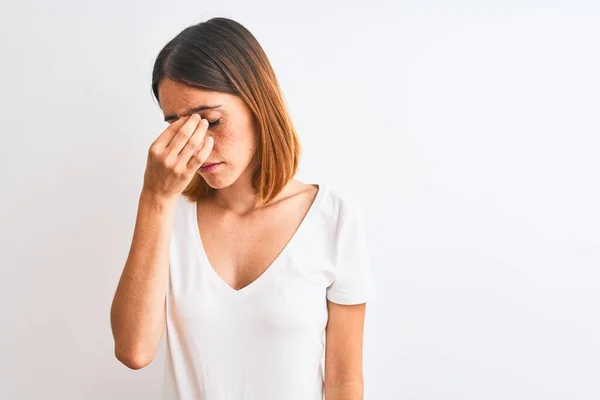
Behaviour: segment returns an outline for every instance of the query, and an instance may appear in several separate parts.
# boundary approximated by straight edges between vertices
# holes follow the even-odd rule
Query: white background
[[[130,247],[148,146],[166,126],[150,93],[151,69],[158,50],[184,27],[217,16],[231,17],[246,26],[262,44],[273,65],[305,150],[297,178],[307,183],[320,182],[358,194],[363,205],[379,296],[368,306],[365,339],[365,400],[600,399],[600,118],[600,7],[593,1],[441,1],[290,3],[259,1],[128,1],[115,2],[43,1],[13,2],[0,11],[1,74],[0,223],[2,270],[0,282],[0,399],[158,399],[162,382],[164,342],[154,363],[139,371],[131,371],[114,359],[109,317],[110,303]]]

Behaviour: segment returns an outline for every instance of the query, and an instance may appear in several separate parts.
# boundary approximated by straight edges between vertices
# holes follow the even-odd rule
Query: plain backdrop
[[[357,195],[363,206],[379,297],[367,306],[364,355],[365,393],[366,400],[600,399],[600,15],[597,1],[371,1],[367,2],[185,1],[16,1],[2,6],[0,21],[1,64],[0,233],[2,268],[0,283],[0,399],[159,399],[164,361],[164,340],[153,364],[135,372],[114,359],[109,313],[112,298],[129,250],[149,144],[167,127],[150,90],[152,64],[160,48],[186,26],[217,16],[231,17],[246,26],[262,44],[275,70],[304,148],[298,179],[308,183],[320,182]]]

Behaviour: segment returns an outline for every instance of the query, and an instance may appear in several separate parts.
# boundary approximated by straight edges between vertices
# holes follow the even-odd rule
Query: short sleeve
[[[336,272],[334,281],[327,289],[326,298],[334,303],[347,305],[364,303],[374,298],[376,293],[367,241],[367,234],[363,220],[363,215],[361,206],[357,199],[343,198],[340,205],[337,229],[336,246]]]

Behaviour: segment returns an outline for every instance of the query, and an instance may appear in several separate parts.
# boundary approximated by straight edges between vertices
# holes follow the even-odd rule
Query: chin
[[[196,173],[201,176],[205,183],[213,189],[221,189],[231,185],[231,183],[228,183],[227,180],[222,179],[224,178],[214,176],[211,174],[204,176],[199,172]]]
[[[201,176],[205,183],[213,189],[223,189],[233,185],[239,178],[244,176],[236,174],[234,171],[228,170],[223,170],[221,171],[215,171],[214,173],[202,174],[198,171],[196,173]]]

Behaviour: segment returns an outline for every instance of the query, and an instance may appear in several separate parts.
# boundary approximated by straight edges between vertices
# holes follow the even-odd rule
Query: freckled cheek
[[[234,153],[246,152],[249,148],[251,152],[258,146],[254,139],[253,141],[251,136],[245,133],[245,127],[236,127],[228,129],[224,129],[224,127],[211,132],[214,139],[213,149],[216,153],[224,155],[227,154],[233,156]]]
[[[228,141],[227,138],[226,138],[219,134],[214,134],[212,135],[214,140],[213,149],[218,149],[223,148],[227,145]]]
[[[218,131],[212,134],[215,142],[214,147],[218,147],[226,150],[235,146],[243,142],[243,138],[233,133],[226,131]]]
[[[219,132],[210,133],[214,140],[212,152],[219,154],[227,153],[227,152],[231,151],[231,147],[232,141],[229,135]]]

